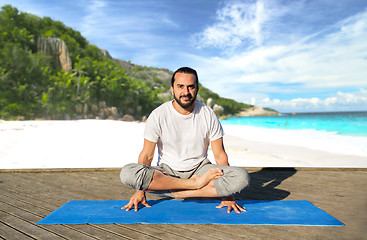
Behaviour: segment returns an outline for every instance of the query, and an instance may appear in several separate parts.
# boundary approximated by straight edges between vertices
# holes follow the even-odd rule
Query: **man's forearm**
[[[148,141],[149,140],[144,139],[144,145],[143,149],[139,155],[138,162],[139,163],[144,164],[150,166],[151,166],[151,163],[154,157],[154,153],[156,145],[156,143]]]
[[[150,156],[142,153],[139,155],[138,162],[139,163],[144,164],[150,166],[151,166],[151,163],[153,159],[153,155],[152,157],[148,157]]]
[[[215,159],[215,160],[218,166],[219,165],[224,165],[229,166],[228,157],[226,153],[224,151],[222,154],[218,155]]]

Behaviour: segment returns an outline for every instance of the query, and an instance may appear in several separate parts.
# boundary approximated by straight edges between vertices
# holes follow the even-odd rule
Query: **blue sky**
[[[202,84],[223,96],[243,102],[276,109],[281,112],[340,111],[367,110],[367,1],[363,0],[296,0],[235,0],[128,0],[57,0],[0,0],[0,5],[10,4],[22,11],[31,13],[42,17],[47,16],[79,31],[93,44],[103,49],[107,49],[114,58],[126,60],[142,65],[169,69],[173,71],[182,66],[190,66],[197,70]]]

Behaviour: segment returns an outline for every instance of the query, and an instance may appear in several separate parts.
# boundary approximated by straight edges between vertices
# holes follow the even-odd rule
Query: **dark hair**
[[[173,87],[175,79],[175,77],[176,73],[180,73],[193,74],[195,77],[195,82],[197,87],[199,86],[198,83],[198,76],[196,70],[193,69],[189,67],[182,67],[178,69],[177,69],[172,76],[171,81],[171,86]]]

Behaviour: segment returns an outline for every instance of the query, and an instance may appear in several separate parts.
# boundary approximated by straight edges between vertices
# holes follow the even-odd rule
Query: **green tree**
[[[44,75],[44,70],[39,58],[35,55],[32,55],[30,51],[26,51],[16,44],[6,43],[0,51],[0,65],[2,69],[0,75],[0,112],[0,116],[3,117],[9,114],[9,112],[6,114],[2,111],[7,108],[7,105],[16,104],[20,106],[16,112],[18,115],[24,115],[22,116],[30,117],[39,111],[37,104],[43,90],[43,85],[46,79]]]
[[[81,34],[59,21],[55,21],[48,17],[41,18],[31,14],[20,12],[10,5],[5,5],[0,12],[0,118],[11,119],[21,115],[29,119],[39,117],[48,117],[52,119],[63,119],[67,114],[73,117],[81,114],[80,106],[97,104],[103,101],[109,107],[117,107],[120,113],[127,113],[137,116],[147,115],[163,101],[158,95],[170,87],[157,78],[152,78],[147,74],[155,74],[156,69],[149,67],[134,65],[127,62],[127,71],[115,61],[105,58],[98,47],[90,44]],[[37,41],[38,37],[54,37],[62,40],[66,43],[73,65],[72,73],[67,73],[60,68],[57,58],[49,56],[44,56],[37,52]],[[233,113],[246,106],[229,99],[222,98],[217,94],[201,86],[200,94],[205,100],[210,97],[224,107],[226,113]],[[136,74],[143,70],[145,74]],[[155,88],[156,84],[162,87]],[[148,79],[154,79],[150,83]]]

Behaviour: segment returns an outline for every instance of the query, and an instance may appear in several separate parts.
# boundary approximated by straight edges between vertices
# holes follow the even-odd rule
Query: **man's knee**
[[[134,179],[134,175],[136,175],[133,173],[135,168],[136,163],[132,163],[125,165],[121,170],[120,174],[120,178],[122,182],[123,183],[130,186],[131,185],[130,182]]]
[[[235,192],[239,192],[248,187],[250,183],[250,177],[247,171],[241,168],[236,168],[236,175],[237,179],[236,183],[238,180],[237,186],[238,184],[237,191]]]
[[[249,175],[247,171],[241,168],[237,167],[231,167],[228,171],[224,171],[224,175],[220,178],[214,181],[217,192],[219,197],[222,197],[234,195],[240,192],[248,187],[250,183],[250,179]]]
[[[143,191],[147,190],[151,181],[153,177],[154,171],[154,169],[146,165],[142,164],[135,163],[132,163],[125,165],[122,169],[120,173],[120,178],[122,182],[123,183],[137,190],[143,190]]]

